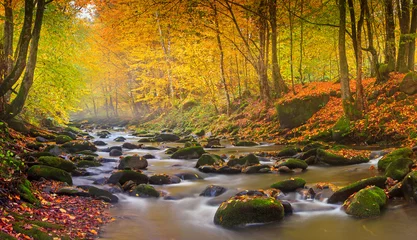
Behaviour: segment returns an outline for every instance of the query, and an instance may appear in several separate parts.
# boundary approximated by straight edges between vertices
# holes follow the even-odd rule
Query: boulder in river
[[[220,139],[216,138],[209,138],[207,144],[203,147],[210,148],[218,148],[222,147],[220,141]]]
[[[138,156],[126,156],[120,160],[120,162],[117,168],[122,170],[125,169],[135,169],[133,170],[142,169],[146,169],[148,166],[148,162],[145,158]]]
[[[94,161],[86,160],[82,160],[77,163],[77,167],[83,168],[92,167],[97,167],[102,166],[102,164],[98,162]]]
[[[155,136],[155,141],[160,142],[174,142],[180,140],[180,137],[174,134],[170,133],[162,133]]]
[[[142,173],[129,170],[121,170],[123,171],[118,171],[112,174],[108,180],[107,183],[110,184],[115,184],[119,183],[122,185],[126,182],[130,180],[136,183],[137,184],[148,183],[149,180],[147,176]]]
[[[307,169],[308,165],[305,161],[293,158],[289,158],[289,159],[282,160],[277,163],[275,167],[279,168],[280,167],[285,166],[291,169],[294,169],[299,168],[304,170]]]
[[[317,156],[318,160],[329,165],[337,166],[350,165],[364,163],[369,162],[369,159],[364,157],[358,156],[350,158],[350,159],[343,156],[332,153],[329,152],[322,149],[318,149],[317,152]]]
[[[344,203],[344,207],[347,214],[360,218],[365,218],[379,216],[382,208],[386,205],[387,201],[387,197],[384,191],[380,188],[375,186],[371,186],[361,190],[352,196]]]
[[[215,197],[220,195],[227,191],[227,189],[221,186],[214,185],[210,185],[205,188],[205,189],[200,195],[200,196],[209,197]]]
[[[255,142],[249,141],[239,141],[235,143],[234,146],[244,146],[248,147],[253,146],[258,146],[259,144]]]
[[[115,157],[120,156],[124,155],[123,154],[123,152],[117,149],[113,149],[109,152],[109,156]]]
[[[271,167],[269,165],[259,164],[258,165],[254,165],[245,167],[242,169],[242,173],[250,174],[261,173],[267,173],[271,171]]]
[[[206,153],[202,155],[198,160],[195,167],[197,168],[201,166],[208,165],[223,165],[224,161],[220,156],[214,154],[210,154]]]
[[[174,175],[178,177],[182,180],[187,180],[192,181],[205,179],[196,173],[179,173]]]
[[[119,202],[118,201],[118,197],[109,192],[109,191],[92,186],[85,185],[79,186],[78,187],[88,191],[89,195],[97,199],[100,199],[106,202],[115,203]]]
[[[171,157],[171,158],[176,159],[197,159],[201,157],[205,152],[203,148],[199,146],[195,146],[197,147],[192,147],[180,149],[174,153]]]
[[[291,179],[280,181],[271,185],[271,188],[275,188],[280,190],[283,192],[290,192],[294,191],[299,188],[303,188],[305,186],[306,182],[304,179],[300,178],[291,178]]]
[[[397,149],[386,155],[380,160],[378,162],[378,170],[380,170],[385,171],[389,164],[398,159],[403,158],[410,158],[413,154],[413,153],[412,149],[408,148],[399,148],[401,149]]]
[[[411,200],[412,200],[417,203],[417,171],[411,171],[402,181],[401,190],[406,199]]]
[[[85,150],[97,151],[97,147],[93,144],[87,141],[70,141],[72,142],[68,142],[62,145],[62,147],[72,153],[79,152]]]
[[[160,197],[160,193],[152,186],[147,184],[141,184],[137,186],[130,192],[131,197],[132,196],[134,196],[144,198],[158,198]]]
[[[297,147],[293,146],[290,146],[286,147],[279,152],[277,156],[280,157],[291,157],[295,155],[300,152],[301,152],[301,149]]]
[[[55,193],[58,195],[76,196],[88,197],[90,196],[88,192],[80,188],[72,187],[62,187]]]
[[[393,160],[387,167],[385,171],[385,176],[391,178],[395,180],[402,180],[410,171],[413,164],[413,160],[409,158],[400,158]]]
[[[236,196],[222,203],[217,210],[214,217],[214,223],[217,225],[228,228],[240,226],[244,226],[248,224],[263,223],[268,223],[278,221],[284,218],[284,208],[280,201],[274,199],[269,197],[249,196]]]
[[[100,131],[102,132],[98,132],[97,135],[99,138],[107,138],[112,134],[108,131]]]
[[[382,176],[376,176],[378,177],[373,177],[365,179],[363,179],[354,183],[348,185],[338,190],[328,199],[328,203],[336,203],[343,202],[351,195],[358,191],[367,187],[368,186],[377,186],[381,188],[385,188],[385,183],[387,178]]]
[[[243,166],[247,166],[256,165],[260,163],[258,157],[257,157],[253,154],[248,154],[247,156],[239,158],[231,159],[227,162],[227,165],[230,166],[234,166],[238,165]]]
[[[181,179],[178,177],[174,175],[175,176],[171,176],[166,174],[156,174],[149,177],[149,182],[150,184],[159,185],[172,184],[176,184],[181,182]]]
[[[137,145],[132,143],[126,142],[124,144],[123,142],[122,148],[131,149],[140,149],[142,145]]]
[[[41,165],[37,165],[30,167],[28,170],[28,179],[39,180],[40,178],[44,178],[48,180],[54,180],[69,183],[67,184],[72,185],[72,180],[71,175],[67,172],[63,170],[53,167]]]
[[[112,141],[118,142],[122,142],[126,141],[126,138],[121,136],[117,137]]]
[[[66,135],[59,135],[55,138],[55,142],[58,144],[63,144],[69,142],[73,140],[72,138]]]
[[[76,169],[76,167],[74,163],[70,161],[58,157],[50,156],[43,156],[38,159],[38,160],[40,164],[48,166],[53,167],[69,172],[71,172]]]
[[[105,146],[108,144],[103,141],[99,140],[96,141],[94,141],[93,144],[97,146]]]

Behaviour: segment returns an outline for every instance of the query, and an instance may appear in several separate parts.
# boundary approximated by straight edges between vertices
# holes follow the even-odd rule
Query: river
[[[194,167],[197,160],[177,160],[171,159],[161,150],[124,150],[124,155],[141,154],[151,153],[157,159],[148,159],[149,167],[143,172],[149,176],[156,173],[164,173],[171,174],[188,172],[200,174],[205,180],[191,181],[183,181],[178,184],[155,186],[156,189],[163,191],[179,200],[149,199],[144,199],[118,194],[119,202],[110,209],[110,214],[117,220],[109,224],[105,225],[100,234],[100,239],[128,240],[153,239],[191,239],[207,240],[216,239],[270,239],[293,240],[306,239],[313,240],[332,239],[347,240],[376,239],[380,240],[405,239],[417,239],[417,204],[408,204],[403,201],[391,202],[380,217],[369,219],[356,219],[345,214],[340,205],[332,205],[315,200],[301,200],[299,195],[292,193],[287,196],[293,206],[294,214],[286,217],[280,222],[266,225],[255,225],[244,228],[230,230],[214,225],[213,218],[219,204],[224,200],[238,192],[244,190],[266,189],[273,183],[295,176],[301,177],[307,181],[307,185],[311,186],[319,182],[330,182],[341,187],[360,179],[377,175],[377,170],[369,170],[370,166],[377,164],[378,159],[372,160],[368,163],[342,167],[309,166],[307,171],[296,173],[291,175],[271,173],[265,174],[246,174],[230,175],[208,174],[201,173]],[[235,147],[227,144],[225,149],[205,150],[217,154],[236,155],[264,151],[279,151],[284,146],[274,145],[266,145],[254,147]],[[90,184],[97,179],[110,176],[112,170],[116,167],[118,163],[106,163],[101,167],[87,169],[98,175],[73,178],[75,185]],[[210,198],[198,196],[207,186],[212,184],[226,187],[229,191],[215,198]],[[127,142],[137,143],[139,138],[120,131],[114,131],[109,139],[99,139],[106,142],[109,146],[120,146],[121,142],[114,142],[113,139],[120,136],[125,137]],[[105,152],[98,152],[99,156],[106,158],[112,158]],[[168,146],[181,146],[184,144],[164,143]],[[148,145],[160,146],[156,143]],[[268,164],[273,162],[262,162]]]

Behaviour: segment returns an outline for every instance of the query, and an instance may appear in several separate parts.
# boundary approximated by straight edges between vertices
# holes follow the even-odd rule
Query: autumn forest
[[[0,239],[216,239],[394,239],[416,239],[417,230],[412,224],[417,220],[417,75],[416,64],[417,0],[70,0],[0,0]]]

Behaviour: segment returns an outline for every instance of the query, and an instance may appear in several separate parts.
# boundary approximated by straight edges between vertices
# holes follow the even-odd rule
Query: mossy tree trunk
[[[390,72],[394,71],[396,63],[395,62],[396,57],[395,36],[395,31],[394,10],[393,1],[391,0],[384,0],[385,20],[385,30],[386,36],[384,53],[385,55],[385,64],[387,64],[388,69],[386,69]]]
[[[398,52],[397,63],[397,67],[396,67],[398,72],[404,72],[402,73],[408,72],[408,53],[409,45],[408,40],[409,42],[410,20],[410,1],[408,0],[403,0],[399,1],[396,1],[401,4],[397,4],[399,22],[400,26],[400,33],[401,31]]]

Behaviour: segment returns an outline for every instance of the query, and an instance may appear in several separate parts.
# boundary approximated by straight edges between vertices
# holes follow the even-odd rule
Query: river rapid
[[[311,166],[305,171],[292,174],[278,174],[274,173],[225,175],[200,173],[194,166],[197,160],[173,160],[162,150],[131,150],[123,149],[124,156],[136,154],[143,155],[149,153],[155,156],[155,159],[148,159],[149,167],[143,172],[148,176],[158,173],[174,174],[187,172],[199,174],[205,179],[196,181],[183,181],[178,184],[155,186],[157,189],[178,200],[146,199],[127,196],[126,194],[117,194],[119,202],[110,209],[110,214],[117,220],[103,227],[100,239],[126,240],[131,239],[197,239],[201,240],[222,239],[275,239],[290,240],[307,239],[311,240],[332,239],[347,240],[376,239],[380,240],[405,239],[417,239],[417,205],[407,203],[403,201],[391,202],[380,217],[368,219],[356,219],[345,214],[340,205],[332,205],[316,200],[302,200],[299,194],[293,193],[289,194],[285,197],[290,201],[294,211],[292,215],[285,217],[281,222],[264,225],[256,225],[230,230],[214,225],[213,220],[214,215],[220,203],[240,191],[245,190],[267,189],[273,183],[296,176],[301,177],[307,181],[306,187],[321,182],[329,182],[339,186],[343,186],[355,181],[377,175],[377,170],[370,170],[371,164],[376,166],[378,159],[374,159],[367,163],[342,167]],[[204,149],[209,153],[233,155],[247,154],[255,152],[278,151],[285,146],[267,144],[254,147],[235,147],[226,143],[222,143],[227,147],[222,149]],[[81,177],[73,177],[74,185],[92,185],[93,181],[110,176],[112,171],[117,167],[118,163],[111,162],[99,167],[88,168],[88,171],[96,175]],[[114,146],[119,146],[123,143],[112,141],[117,137],[121,136],[126,138],[126,142],[136,143],[141,138],[130,135],[122,130],[114,130],[110,138],[101,139],[109,145],[98,149]],[[211,198],[198,196],[207,186],[212,184],[222,186],[229,190],[217,197]],[[184,145],[175,143],[148,143],[159,148]],[[118,157],[109,157],[109,153],[98,151],[100,157],[118,159]],[[273,162],[261,162],[265,164],[273,164]],[[97,187],[110,188],[105,185]]]

